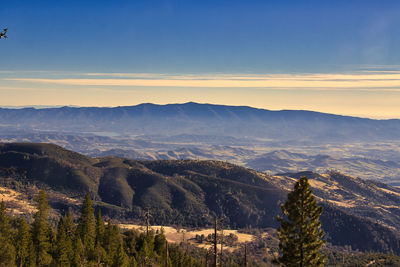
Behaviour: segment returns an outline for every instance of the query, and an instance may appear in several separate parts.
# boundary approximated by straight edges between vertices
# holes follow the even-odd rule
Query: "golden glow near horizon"
[[[102,74],[106,76],[126,77],[124,78],[79,78],[57,79],[31,78],[9,78],[4,80],[24,82],[69,85],[92,86],[125,86],[168,87],[208,87],[217,88],[221,87],[228,88],[279,88],[283,89],[304,88],[320,90],[333,89],[345,89],[356,88],[368,90],[382,89],[400,91],[400,73],[386,74],[362,74],[313,74],[291,75],[283,75],[279,74],[275,75],[255,76],[165,76],[161,75],[157,76],[151,76],[146,79],[140,74],[136,76],[132,75],[128,80],[129,76],[121,74]],[[93,76],[100,76],[100,74],[87,74]]]
[[[184,75],[129,73],[112,73],[52,74],[44,72],[33,78],[31,73],[27,78],[15,72],[11,75],[7,72],[0,73],[0,105],[68,105],[91,106],[110,106],[133,105],[145,102],[150,102],[160,104],[179,103],[191,101],[205,103],[233,105],[244,105],[275,110],[284,109],[302,109],[348,115],[378,118],[400,118],[400,71],[361,71],[357,73],[299,74],[287,74],[249,75],[240,74],[228,75]]]

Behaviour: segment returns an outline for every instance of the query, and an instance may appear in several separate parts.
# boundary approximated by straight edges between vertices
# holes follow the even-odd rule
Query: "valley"
[[[275,142],[258,139],[246,139],[238,140],[229,136],[186,135],[182,136],[115,136],[111,137],[91,134],[50,132],[26,132],[17,131],[10,133],[0,132],[0,142],[28,142],[51,143],[56,144],[68,149],[93,157],[117,156],[137,160],[176,160],[183,159],[206,160],[217,160],[230,162],[238,165],[273,174],[289,172],[310,171],[321,173],[331,170],[336,170],[343,173],[365,179],[382,181],[393,186],[400,186],[400,143],[395,141],[391,142],[365,143],[348,143],[298,144],[291,142]]]

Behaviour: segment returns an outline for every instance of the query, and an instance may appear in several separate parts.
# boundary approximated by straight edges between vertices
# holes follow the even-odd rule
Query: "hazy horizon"
[[[0,49],[4,51],[0,68],[0,105],[15,106],[37,105],[112,106],[126,106],[149,102],[159,104],[193,102],[245,106],[275,110],[309,110],[328,113],[375,118],[400,118],[400,36],[398,32],[400,25],[400,3],[396,1],[339,1],[332,3],[314,0],[305,2],[291,1],[206,1],[196,2],[162,1],[142,2],[110,1],[60,2],[47,1],[35,2],[23,0],[4,3],[0,12],[0,28],[8,27],[8,39],[0,39]]]

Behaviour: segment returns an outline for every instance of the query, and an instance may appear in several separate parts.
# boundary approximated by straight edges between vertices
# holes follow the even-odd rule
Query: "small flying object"
[[[4,38],[8,38],[6,34],[7,34],[8,28],[4,28],[0,33],[0,39],[2,38],[6,39]]]

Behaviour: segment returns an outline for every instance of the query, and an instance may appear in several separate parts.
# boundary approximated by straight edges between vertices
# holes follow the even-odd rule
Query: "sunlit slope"
[[[226,217],[226,224],[233,228],[254,227],[278,227],[276,217],[280,212],[280,204],[284,201],[293,181],[301,174],[291,174],[283,176],[271,176],[228,163],[215,161],[177,160],[167,161],[136,161],[117,157],[91,158],[64,149],[55,145],[43,144],[2,144],[0,148],[0,167],[3,180],[12,179],[16,183],[33,184],[48,186],[54,190],[70,195],[82,196],[88,190],[106,214],[117,219],[130,220],[138,220],[148,208],[153,216],[153,223],[163,225],[170,224],[192,226],[203,226],[210,225],[214,216]],[[399,191],[383,184],[371,183],[337,174],[331,174],[323,176],[313,173],[304,173],[311,178],[311,183],[320,202],[325,208],[322,220],[329,242],[340,245],[348,245],[363,250],[378,250],[385,251],[390,248],[398,252],[399,228],[400,222],[397,212],[400,202]]]

